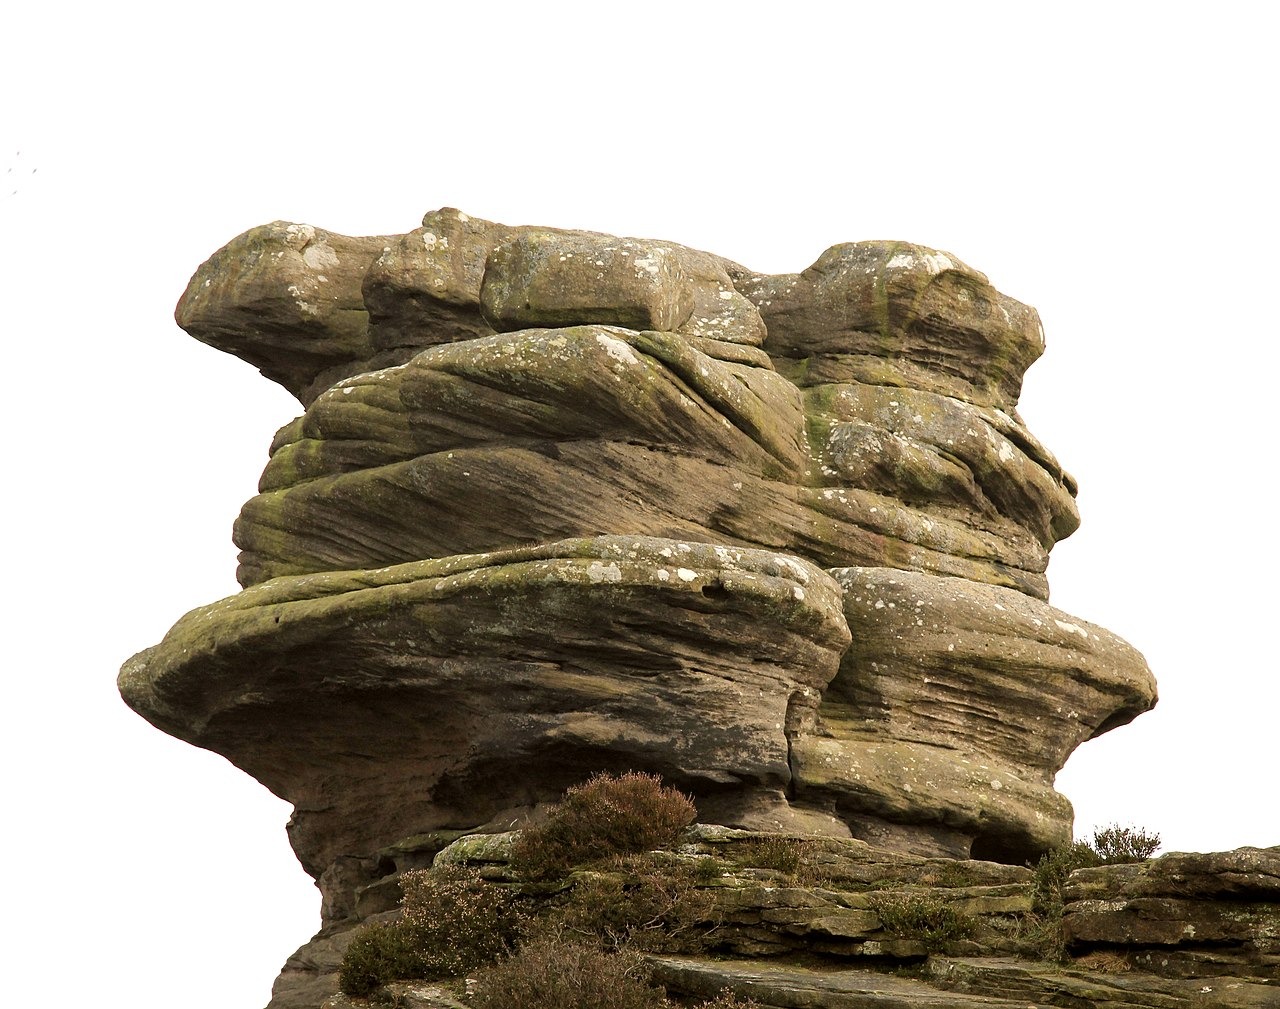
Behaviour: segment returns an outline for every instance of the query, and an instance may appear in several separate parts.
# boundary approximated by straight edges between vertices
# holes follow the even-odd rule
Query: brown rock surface
[[[799,734],[793,748],[797,799],[831,808],[859,836],[883,843],[901,832],[894,824],[932,825],[938,853],[1017,861],[1032,852],[1070,841],[1071,808],[1052,787],[1053,777],[1078,744],[1147,710],[1155,685],[1142,657],[1119,637],[1016,591],[962,580],[882,568],[844,568],[831,571],[844,588],[844,612],[855,635],[838,673],[826,690],[813,727]]]
[[[608,537],[379,569],[278,578],[187,615],[156,648],[135,656],[120,675],[125,700],[166,731],[223,754],[296,807],[289,835],[306,869],[318,877],[338,856],[372,852],[410,834],[450,827],[509,823],[582,778],[582,768],[650,768],[698,797],[700,806],[729,822],[781,828],[840,830],[839,822],[789,807],[789,736],[819,698],[849,640],[836,583],[802,561],[759,551],[651,539]]]
[[[1015,413],[1023,372],[1044,349],[1038,317],[950,254],[897,242],[836,245],[803,273],[769,277],[676,243],[491,223],[445,207],[406,235],[355,239],[283,221],[246,232],[200,266],[177,309],[178,322],[198,339],[248,360],[299,398],[306,412],[277,432],[259,490],[235,523],[243,593],[186,615],[160,644],[126,663],[119,685],[129,705],[165,731],[223,754],[295,805],[290,839],[323,891],[327,928],[391,910],[396,888],[380,867],[426,861],[466,830],[500,831],[535,815],[566,786],[602,769],[655,771],[694,795],[704,820],[873,843],[907,857],[970,855],[1018,863],[1069,837],[1071,809],[1052,781],[1074,746],[1150,708],[1155,686],[1141,656],[1110,633],[1048,606],[1047,553],[1076,528],[1075,483]],[[828,901],[769,913],[796,943],[916,957],[911,941],[871,935],[866,906]],[[968,906],[998,908],[1017,895],[975,891]]]
[[[198,340],[240,357],[260,369],[263,374],[301,398],[325,372],[360,367],[373,355],[368,313],[360,291],[365,275],[387,239],[382,237],[352,238],[305,225],[276,222],[247,231],[212,256],[195,272],[177,309],[177,323]]]
[[[303,225],[272,224],[240,236],[199,269],[177,311],[199,338],[258,363],[310,405],[278,433],[259,490],[235,524],[244,586],[288,585],[294,611],[318,583],[352,587],[390,567],[436,578],[421,565],[524,563],[506,552],[587,537],[660,537],[692,548],[772,551],[781,563],[836,569],[849,589],[843,612],[829,606],[823,648],[851,632],[855,643],[827,693],[829,659],[789,680],[815,693],[783,717],[716,714],[739,737],[740,768],[726,750],[709,761],[709,780],[752,782],[714,800],[721,814],[743,824],[762,809],[924,853],[1026,859],[1068,836],[1071,810],[1051,779],[1076,744],[1149,708],[1155,688],[1140,656],[1114,637],[1043,604],[1048,549],[1077,526],[1073,481],[1013,412],[1022,373],[1044,344],[1034,312],[993,290],[984,277],[947,254],[894,242],[835,246],[802,274],[768,277],[675,243],[490,223],[446,207],[406,236],[352,240]],[[211,694],[187,697],[198,665],[180,624],[175,638],[130,666],[122,682],[131,704],[166,729],[221,751],[299,804],[293,833],[311,871],[324,872],[330,853],[355,856],[416,828],[467,827],[531,807],[601,760],[575,757],[533,789],[433,785],[358,843],[314,826],[313,808],[345,809],[337,794],[359,780],[360,802],[390,805],[404,765],[427,766],[413,732],[389,732],[383,749],[355,743],[388,707],[400,711],[398,670],[422,661],[452,671],[467,663],[478,634],[490,665],[518,678],[528,655],[570,665],[534,640],[560,626],[544,614],[517,633],[503,630],[511,601],[485,630],[469,625],[403,635],[398,651],[371,644],[377,609],[337,627],[317,617],[306,641],[243,632],[259,594],[214,608],[226,640],[208,677],[255,701],[206,710]],[[284,707],[258,704],[263,649],[273,688],[307,719],[268,733],[313,766],[306,786],[282,751],[237,740],[235,725]],[[693,783],[706,770],[669,758],[673,729],[639,713],[631,717],[650,747],[622,746],[610,759],[675,774],[710,804],[712,790]],[[436,761],[476,769],[511,741],[503,733],[479,743],[430,706]],[[353,689],[350,675],[314,680],[311,654],[323,638],[326,652],[363,669],[361,714],[321,715],[322,699]],[[769,718],[788,727],[763,765],[749,742]],[[538,701],[582,725],[602,700]],[[627,633],[607,611],[591,615],[619,639]]]

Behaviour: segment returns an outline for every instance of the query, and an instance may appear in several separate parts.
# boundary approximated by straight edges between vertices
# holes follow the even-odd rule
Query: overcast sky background
[[[1029,372],[1020,410],[1029,427],[1079,479],[1083,528],[1052,554],[1052,603],[1123,635],[1145,653],[1160,682],[1161,705],[1132,725],[1079,749],[1057,782],[1077,807],[1077,834],[1112,821],[1158,830],[1170,850],[1278,844],[1275,464],[1277,195],[1275,26],[1243,4],[784,3],[340,5],[257,2],[198,5],[22,3],[6,14],[0,53],[0,278],[10,373],[0,404],[7,436],[4,749],[8,891],[5,997],[63,1003],[68,980],[141,1008],[250,1009],[264,1004],[280,964],[317,926],[318,896],[286,844],[287,806],[219,757],[169,739],[126,710],[114,690],[120,662],[159,639],[183,612],[236,591],[230,523],[254,490],[272,433],[300,408],[247,365],[186,338],[171,311],[193,269],[241,230],[278,218],[352,234],[403,233],[444,204],[505,224],[541,224],[679,241],[772,273],[800,270],[836,241],[899,238],[950,251],[1041,312],[1049,350]]]

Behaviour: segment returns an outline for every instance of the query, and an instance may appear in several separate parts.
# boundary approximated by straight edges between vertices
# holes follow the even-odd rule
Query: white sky
[[[142,1008],[249,1009],[263,1004],[282,961],[317,925],[318,897],[286,845],[287,807],[221,758],[169,739],[124,709],[113,684],[121,661],[157,640],[184,611],[235,591],[231,521],[254,489],[273,430],[299,412],[295,401],[248,366],[193,342],[172,324],[171,309],[195,266],[238,232],[277,218],[354,234],[401,233],[443,204],[489,219],[659,237],[710,250],[766,272],[800,270],[836,241],[901,238],[950,251],[1041,312],[1050,348],[1029,374],[1020,410],[1031,429],[1080,480],[1083,528],[1052,555],[1052,602],[1125,636],[1148,656],[1163,697],[1157,711],[1077,752],[1057,782],[1077,807],[1077,833],[1114,820],[1160,831],[1169,850],[1280,844],[1277,796],[1274,483],[1276,374],[1276,33],[1263,5],[892,3],[413,4],[238,3],[182,5],[18,3],[0,32],[0,296],[12,371],[0,403],[7,433],[4,760],[9,795],[3,857],[11,875],[5,995],[60,998],[69,979]]]

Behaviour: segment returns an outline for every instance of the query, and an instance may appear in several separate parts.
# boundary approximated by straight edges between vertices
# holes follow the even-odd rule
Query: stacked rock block
[[[179,324],[197,339],[241,357],[294,393],[306,410],[276,434],[259,490],[235,523],[243,592],[186,615],[160,644],[131,659],[120,676],[125,700],[160,729],[224,755],[295,806],[290,835],[303,865],[323,883],[350,875],[344,866],[419,833],[508,829],[596,770],[651,770],[695,797],[701,820],[750,829],[857,838],[903,853],[1022,862],[1070,838],[1071,809],[1052,781],[1074,747],[1152,707],[1155,685],[1142,657],[1117,636],[1047,604],[1047,553],[1077,526],[1073,481],[1015,412],[1023,372],[1044,350],[1039,318],[950,255],[901,242],[836,245],[803,273],[770,277],[675,243],[490,223],[445,208],[403,237],[348,238],[303,225],[267,224],[235,239],[198,269],[176,311]]]

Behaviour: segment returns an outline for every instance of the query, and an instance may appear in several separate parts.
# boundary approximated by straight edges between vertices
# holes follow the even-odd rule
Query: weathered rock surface
[[[1074,746],[1131,719],[1155,703],[1155,685],[1140,655],[1110,633],[1048,606],[1047,554],[1078,526],[1074,481],[1016,415],[1023,373],[1045,346],[1037,317],[950,254],[898,242],[836,245],[803,273],[767,277],[708,253],[657,240],[491,223],[445,207],[406,235],[353,238],[282,221],[240,235],[198,269],[176,310],[179,323],[198,339],[246,359],[292,392],[306,410],[277,433],[258,490],[235,524],[242,593],[186,615],[160,644],[127,662],[119,682],[126,702],[163,730],[223,754],[296,806],[289,833],[302,862],[320,883],[327,930],[395,908],[394,875],[469,832],[505,832],[595,770],[655,771],[695,797],[702,818],[723,824],[870,842],[908,857],[972,857],[1019,863],[1070,837],[1071,809],[1052,781]],[[839,902],[772,912],[794,947],[865,947],[868,909]],[[1014,895],[970,894],[998,904]]]
[[[1271,1009],[1280,999],[1280,981],[1274,959],[1241,942],[1203,941],[1201,958],[1167,946],[1155,954],[1113,934],[1108,945],[1077,945],[1075,958],[1062,964],[1038,959],[1034,938],[1040,923],[1032,913],[1032,872],[1027,868],[980,861],[925,858],[880,849],[854,839],[812,838],[792,842],[803,855],[793,871],[754,867],[765,845],[778,837],[702,824],[691,827],[676,850],[677,866],[714,865],[716,872],[699,874],[701,892],[709,896],[704,952],[649,955],[655,976],[673,996],[710,999],[726,989],[774,1009],[887,1009],[1055,1006],[1154,1009],[1229,1007]],[[1078,870],[1070,877],[1070,890],[1094,893],[1177,887],[1194,878],[1193,896],[1180,901],[1182,930],[1189,935],[1227,892],[1235,895],[1235,917],[1254,920],[1254,936],[1280,929],[1280,917],[1267,884],[1238,888],[1242,878],[1264,878],[1277,852],[1244,849],[1210,855],[1171,855],[1140,865]],[[323,1009],[345,1009],[353,1004],[336,995],[334,971],[359,915],[330,923],[318,938],[290,958],[271,1009],[313,1009],[329,993]],[[964,936],[946,939],[894,932],[880,916],[885,901],[922,900],[950,907],[965,925]],[[436,853],[435,864],[472,864],[497,885],[509,885],[514,877],[508,865],[512,835],[466,835]],[[398,874],[421,865],[426,837],[391,848],[380,857],[382,876],[362,889],[398,891]],[[450,1005],[451,993],[431,984],[400,983],[389,987],[412,1005]],[[570,888],[599,878],[597,871],[573,874]],[[370,914],[365,920],[388,921],[386,912]]]
[[[649,768],[698,797],[700,807],[728,821],[778,829],[806,825],[810,818],[787,803],[790,737],[834,673],[849,639],[836,582],[803,561],[769,553],[665,540],[605,537],[379,569],[278,578],[187,615],[157,647],[132,659],[120,677],[125,699],[168,732],[223,754],[296,807],[289,834],[304,866],[317,877],[341,855],[371,852],[413,833],[488,823],[505,824],[581,779],[583,768]],[[839,821],[818,814],[811,829],[840,830]]]
[[[832,809],[859,837],[886,844],[902,832],[895,824],[932,825],[937,853],[1011,860],[1070,841],[1070,807],[1052,787],[1054,776],[1078,744],[1139,715],[1149,706],[1154,684],[1142,656],[1117,636],[1019,592],[957,579],[883,568],[844,568],[831,571],[844,590],[844,611],[855,636],[825,694],[814,724],[798,734],[793,755],[797,799]]]
[[[1024,371],[1044,352],[1044,335],[1036,311],[996,291],[983,275],[947,253],[903,242],[863,242],[839,244],[825,251],[813,265],[799,274],[759,275],[730,263],[734,285],[759,307],[768,330],[770,354],[791,363],[790,370],[801,384],[844,383],[916,388],[1008,410],[1017,405]]]
[[[360,386],[381,383],[377,375],[440,343],[473,343],[502,330],[525,333],[521,346],[561,337],[528,330],[594,324],[631,330],[631,355],[667,369],[661,377],[714,419],[722,405],[681,384],[710,357],[764,403],[757,430],[807,438],[803,455],[763,474],[748,464],[713,479],[698,439],[680,443],[671,466],[684,468],[671,482],[706,486],[700,499],[673,502],[671,515],[611,514],[617,493],[589,515],[566,515],[557,531],[522,530],[463,549],[491,549],[556,537],[605,533],[683,535],[791,550],[824,565],[885,565],[926,570],[1009,586],[1045,598],[1048,549],[1077,525],[1073,482],[1012,413],[1023,371],[1043,349],[1035,312],[993,291],[982,276],[943,253],[889,242],[837,246],[804,274],[770,278],[673,243],[546,229],[505,227],[446,209],[426,215],[422,228],[397,238],[347,239],[306,226],[280,223],[242,235],[200,268],[178,310],[179,321],[201,339],[246,358],[309,404],[333,384],[361,374]],[[498,411],[485,435],[470,439],[527,471],[513,479],[568,480],[575,464],[600,480],[646,467],[610,451],[625,445],[666,452],[646,441],[645,430],[665,421],[662,397],[631,413],[633,432],[602,397],[577,405],[571,374],[564,385],[522,371],[522,355],[495,362],[478,347],[470,364],[446,355],[422,362],[422,369],[462,368],[444,409]],[[377,496],[359,481],[385,481],[401,512],[435,509],[440,502],[414,493],[439,482],[360,451],[363,433],[308,436],[343,442],[328,451],[347,454],[343,474],[307,490],[272,481],[268,487],[287,497],[254,502],[239,526],[249,580],[282,563],[265,540],[283,524],[332,540],[333,513],[315,495],[341,496],[355,528],[341,538],[354,549],[329,567],[421,558],[414,543],[361,534],[359,523],[385,521],[385,514],[362,515]],[[526,393],[545,411],[574,412],[583,428],[601,424],[609,436],[578,442],[562,431],[544,432],[533,451],[587,453],[556,468],[525,458],[531,438],[519,424]],[[855,352],[890,369],[832,369],[823,363]],[[669,488],[659,486],[620,492],[645,503],[664,500]],[[389,378],[386,390],[364,392],[389,410],[398,384]],[[295,564],[315,562],[305,544],[284,544]],[[396,557],[370,561],[358,548],[395,552]],[[401,427],[424,423],[421,409],[400,419]],[[500,497],[484,506],[504,515],[512,506]],[[288,354],[290,326],[297,332],[298,355]],[[797,401],[807,420],[795,428]],[[414,455],[429,467],[431,450]]]
[[[243,358],[296,395],[304,398],[322,374],[362,367],[375,353],[369,330],[369,316],[360,292],[365,275],[387,240],[382,237],[352,238],[305,225],[276,222],[247,231],[216,253],[195,272],[176,312],[178,324],[200,341]]]
[[[1254,976],[1280,980],[1280,848],[1243,848],[1219,854],[1171,853],[1148,863],[1076,870],[1065,891],[1064,930],[1070,949],[1080,954],[1096,950],[1116,951],[1137,968],[1170,976],[1206,977],[1220,975]]]

